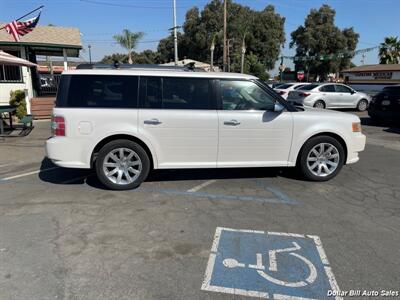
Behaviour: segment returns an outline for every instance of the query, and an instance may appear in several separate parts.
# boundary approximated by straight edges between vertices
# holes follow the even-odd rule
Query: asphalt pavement
[[[337,177],[327,182],[319,183],[303,181],[294,171],[276,168],[205,170],[169,170],[153,172],[140,188],[130,191],[110,191],[103,188],[91,171],[57,168],[44,158],[44,141],[50,135],[49,122],[36,122],[34,130],[27,137],[9,137],[0,142],[0,299],[249,299],[253,297],[283,299],[332,299],[327,294],[334,293],[353,299],[371,299],[365,293],[381,300],[386,293],[400,299],[400,173],[400,129],[395,126],[380,126],[371,124],[364,112],[362,116],[368,144],[358,163],[344,167]]]

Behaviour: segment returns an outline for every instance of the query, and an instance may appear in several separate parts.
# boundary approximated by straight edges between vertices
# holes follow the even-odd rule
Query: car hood
[[[304,114],[306,114],[311,117],[311,116],[317,118],[328,118],[326,117],[336,118],[344,120],[346,119],[353,122],[360,122],[360,118],[354,114],[337,111],[333,110],[325,109],[321,109],[310,107],[301,107],[299,111],[297,112]]]

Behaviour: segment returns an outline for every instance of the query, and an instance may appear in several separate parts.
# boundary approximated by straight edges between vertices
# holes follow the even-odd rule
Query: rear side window
[[[292,84],[283,84],[279,86],[279,89],[287,89],[291,87],[292,86],[294,85]]]
[[[321,92],[336,92],[334,85],[324,85],[326,86],[322,86],[320,89]]]
[[[161,78],[157,77],[141,77],[140,90],[140,96],[143,108],[164,109],[216,109],[216,102],[213,100],[210,80],[202,78],[187,78],[165,77]]]
[[[310,85],[306,85],[301,88],[301,90],[312,90],[320,85],[316,84],[308,84]]]
[[[137,108],[138,81],[138,77],[134,76],[102,75],[64,75],[62,77],[57,97],[57,107],[107,108]]]

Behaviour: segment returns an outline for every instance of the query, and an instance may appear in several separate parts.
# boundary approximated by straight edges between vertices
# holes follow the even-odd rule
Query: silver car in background
[[[355,90],[343,84],[331,83],[324,83],[322,84],[312,84],[304,86],[300,90],[290,91],[287,98],[288,101],[296,105],[301,105],[309,107],[336,109],[337,108],[355,108],[360,111],[366,111],[371,100],[370,96],[364,93],[355,91]]]

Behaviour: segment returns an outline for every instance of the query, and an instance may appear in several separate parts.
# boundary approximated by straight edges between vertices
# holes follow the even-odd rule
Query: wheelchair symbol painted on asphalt
[[[332,299],[327,296],[329,291],[339,291],[338,287],[319,237],[307,235],[246,230],[238,230],[218,227],[216,231],[204,280],[202,290],[273,299]]]

